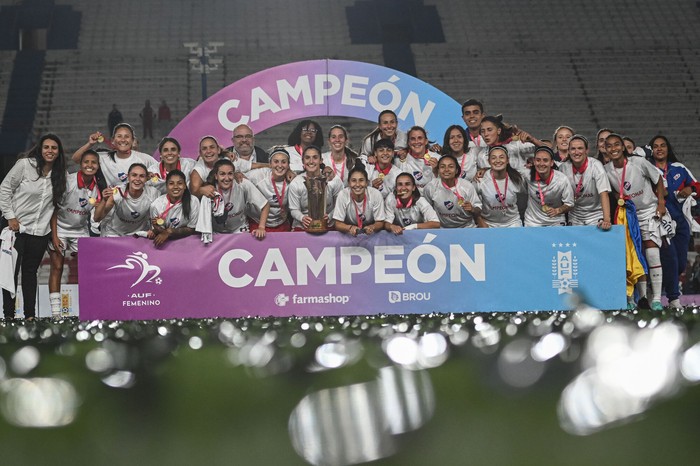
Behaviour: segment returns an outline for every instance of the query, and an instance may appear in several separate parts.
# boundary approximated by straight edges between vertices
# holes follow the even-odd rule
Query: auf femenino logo
[[[135,252],[135,253],[128,255],[123,264],[116,265],[109,268],[106,270],[121,269],[135,270],[140,271],[140,274],[134,283],[129,287],[131,288],[145,281],[146,283],[153,282],[158,285],[162,284],[162,280],[159,276],[161,271],[160,267],[148,263],[148,254],[141,252]]]

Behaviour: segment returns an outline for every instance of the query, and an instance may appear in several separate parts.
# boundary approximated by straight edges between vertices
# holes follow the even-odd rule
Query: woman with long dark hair
[[[59,206],[66,188],[65,154],[60,140],[55,134],[45,134],[26,156],[19,159],[0,184],[0,210],[7,221],[9,229],[15,233],[14,247],[18,255],[14,275],[15,285],[20,268],[22,272],[22,288],[25,318],[34,320],[36,308],[37,271],[50,239],[50,221],[55,208]],[[15,305],[14,292],[3,289],[3,309],[5,318],[12,319],[15,314]]]
[[[288,198],[290,213],[293,219],[292,227],[293,231],[305,231],[310,227],[313,220],[309,215],[309,208],[308,191],[305,183],[307,178],[317,178],[323,176],[328,179],[325,194],[327,225],[329,229],[333,229],[333,211],[336,199],[343,187],[342,181],[327,167],[323,167],[321,160],[321,150],[315,146],[309,146],[303,152],[304,172],[294,178],[289,185],[289,193]]]
[[[445,132],[442,148],[440,153],[443,155],[452,155],[457,161],[460,167],[460,178],[471,182],[475,177],[477,173],[477,168],[486,168],[484,167],[478,167],[478,163],[477,158],[479,150],[474,144],[470,149],[469,144],[470,139],[465,129],[459,125],[451,125]]]
[[[385,229],[397,235],[401,235],[405,230],[420,229],[436,229],[440,228],[440,221],[435,211],[430,204],[421,194],[417,187],[413,176],[409,173],[403,172],[398,175],[396,179],[396,185],[393,195],[386,198],[385,203]]]
[[[476,228],[481,209],[481,202],[472,183],[459,178],[460,168],[456,159],[450,155],[445,155],[438,161],[438,171],[439,177],[430,182],[423,190],[423,195],[431,203],[437,214],[442,228]]]
[[[683,212],[683,203],[687,198],[700,191],[700,185],[693,175],[678,159],[668,138],[662,135],[656,135],[650,141],[654,165],[662,171],[667,184],[667,194],[665,198],[665,205],[671,217],[676,223],[675,233],[667,248],[661,248],[661,260],[663,272],[662,286],[671,307],[680,308],[679,276],[686,270],[691,231],[690,225]]]
[[[90,218],[95,207],[103,201],[102,192],[106,187],[104,180],[98,178],[97,174],[99,170],[99,154],[95,151],[89,148],[81,155],[80,168],[77,173],[67,175],[66,190],[59,205],[55,210],[51,218],[51,228],[52,238],[48,245],[48,249],[51,265],[49,280],[49,294],[52,317],[60,316],[61,307],[60,286],[64,265],[65,254],[70,252],[74,255],[78,253],[78,239],[90,236]]]
[[[182,172],[185,176],[187,186],[190,182],[190,175],[196,163],[193,159],[185,157],[181,157],[181,147],[177,139],[170,137],[164,137],[159,143],[158,148],[161,159],[159,163],[151,165],[148,168],[150,178],[149,185],[156,187],[162,195],[167,192],[166,179],[169,172],[175,170]]]
[[[187,186],[185,174],[176,168],[168,172],[165,179],[167,193],[158,197],[150,206],[151,229],[148,233],[149,239],[153,239],[156,247],[160,246],[167,241],[182,238],[194,234],[199,212],[199,201],[196,196],[192,196]]]
[[[270,208],[268,201],[249,179],[242,179],[238,183],[234,177],[235,169],[233,162],[227,158],[222,158],[216,162],[207,179],[207,183],[215,187],[216,195],[212,205],[212,230],[216,233],[239,233],[250,232],[256,238],[262,240],[266,235],[265,227]],[[261,212],[260,221],[255,230],[251,231],[245,209],[248,204],[252,204]]]
[[[622,136],[611,132],[606,139],[605,153],[610,161],[605,166],[607,176],[611,187],[618,195],[618,204],[619,208],[635,209],[639,230],[636,236],[641,235],[642,246],[648,267],[648,271],[651,283],[652,297],[650,308],[655,311],[662,310],[661,298],[663,275],[658,239],[655,240],[652,227],[652,222],[663,217],[666,213],[664,180],[661,172],[642,157],[630,157],[625,148]],[[647,293],[647,282],[645,278],[638,280],[636,284],[641,299],[646,299]],[[631,309],[635,306],[631,285],[628,291],[628,305]],[[612,217],[617,221],[617,214]]]
[[[330,167],[334,172],[343,182],[346,188],[348,184],[349,172],[354,166],[359,155],[347,146],[349,139],[347,131],[342,125],[333,125],[329,131],[328,140],[330,151],[326,152],[322,154],[322,159],[325,166]]]
[[[519,172],[510,166],[507,147],[497,145],[489,148],[488,157],[491,168],[485,172],[476,184],[476,188],[482,203],[482,207],[479,224],[480,227],[523,227],[518,207],[518,198],[526,194],[526,189],[523,178]]]
[[[359,161],[349,173],[349,186],[341,191],[337,197],[333,217],[336,222],[336,230],[356,237],[359,233],[370,235],[383,229],[385,217],[384,210],[384,198],[378,190],[368,185],[368,176],[363,164]]]
[[[534,153],[533,166],[530,170],[530,175],[527,182],[528,195],[528,202],[524,217],[524,223],[525,227],[554,226],[566,226],[565,214],[574,206],[574,197],[572,188],[565,175],[558,171],[554,162],[554,152],[549,147],[543,146],[537,148]]]
[[[97,205],[94,215],[95,221],[101,222],[101,237],[116,237],[133,235],[146,236],[150,226],[150,207],[153,201],[160,196],[157,189],[147,185],[148,173],[146,166],[140,163],[133,163],[127,172],[128,182],[124,188],[116,187],[109,187],[103,191],[103,197],[105,201]]]

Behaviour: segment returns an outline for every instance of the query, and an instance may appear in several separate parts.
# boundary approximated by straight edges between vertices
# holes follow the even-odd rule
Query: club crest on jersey
[[[416,181],[422,180],[423,179],[423,175],[422,171],[413,171],[413,174]]]
[[[631,190],[631,185],[629,181],[625,181],[624,184],[624,189],[627,191]]]
[[[131,211],[130,214],[132,218],[136,219],[140,216],[139,212]]]
[[[366,219],[366,217],[364,213],[361,213],[359,216],[359,218],[363,223]]]
[[[453,201],[449,200],[444,201],[444,203],[445,207],[449,210],[452,210],[454,206],[454,205]]]
[[[173,217],[169,219],[169,220],[172,227],[176,228],[178,227],[180,223],[180,219],[176,217]]]
[[[402,218],[402,222],[404,226],[404,227],[409,225],[412,224],[412,219],[408,218]]]
[[[88,200],[84,198],[79,198],[79,203],[80,207],[86,207],[88,204]]]
[[[273,194],[272,197],[272,202],[277,203],[278,203],[278,198],[276,194]]]
[[[506,197],[506,195],[502,193],[496,193],[495,196],[496,200],[500,203],[502,203],[505,201]]]
[[[119,180],[123,182],[127,181],[127,173],[121,172],[119,172],[118,175]]]
[[[678,174],[674,175],[673,180],[676,181],[681,177],[681,174],[680,173],[676,173]]]

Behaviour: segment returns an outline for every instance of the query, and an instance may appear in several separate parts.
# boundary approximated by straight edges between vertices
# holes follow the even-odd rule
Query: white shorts
[[[73,254],[77,254],[78,250],[78,238],[74,237],[59,237],[59,241],[63,244],[64,248],[63,253],[65,256],[69,251]],[[55,251],[55,248],[53,246],[53,242],[49,240],[48,249],[51,251]]]

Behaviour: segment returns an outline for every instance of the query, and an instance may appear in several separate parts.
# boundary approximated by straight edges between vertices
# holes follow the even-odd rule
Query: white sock
[[[649,269],[649,275],[651,283],[652,295],[652,301],[661,301],[662,276],[662,269],[660,257],[660,250],[657,248],[647,248],[645,254]]]
[[[59,292],[53,292],[49,294],[51,311],[52,316],[59,316],[61,309],[61,296]]]
[[[635,286],[640,298],[646,298],[647,296],[647,282],[646,277],[645,275],[643,279],[638,280]]]

